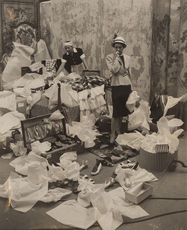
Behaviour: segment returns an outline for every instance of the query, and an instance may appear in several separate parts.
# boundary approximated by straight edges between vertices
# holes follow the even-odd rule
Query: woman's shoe
[[[102,167],[102,165],[101,160],[97,159],[96,158],[96,163],[91,172],[91,175],[95,176],[96,175],[99,173]]]

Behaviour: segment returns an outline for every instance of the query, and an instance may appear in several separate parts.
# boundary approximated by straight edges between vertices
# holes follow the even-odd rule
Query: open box
[[[48,118],[52,115],[51,114],[47,114],[47,115],[38,116],[33,118],[26,119],[21,121],[22,132],[24,144],[24,146],[30,150],[31,150],[31,143],[32,143],[38,140],[41,141],[45,141],[46,138],[50,137],[55,134],[62,133],[60,134],[66,135],[65,121],[64,118],[60,120],[57,120],[53,121]]]
[[[150,184],[146,183],[140,183],[138,184],[132,188],[131,188],[127,191],[125,191],[125,199],[133,203],[138,204],[140,203],[148,197],[152,195],[153,189],[153,188]]]
[[[57,138],[57,142],[59,143],[58,137],[60,136],[61,138],[61,142],[60,140],[61,145],[56,147],[41,156],[45,156],[48,159],[49,163],[56,163],[58,162],[61,155],[66,151],[80,151],[79,146],[80,148],[81,144],[80,140],[76,140],[68,136],[67,137],[66,131],[65,120],[64,118],[60,120],[51,120],[49,119],[51,115],[52,114],[48,114],[46,115],[39,116],[32,118],[27,119],[21,121],[22,133],[23,137],[24,145],[30,152],[31,148],[31,144],[36,141],[45,142],[43,141],[48,141],[52,143],[51,140]]]

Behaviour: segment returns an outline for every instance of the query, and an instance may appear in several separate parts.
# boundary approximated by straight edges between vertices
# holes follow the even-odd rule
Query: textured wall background
[[[153,18],[152,25],[153,31],[152,38],[152,50],[151,77],[151,98],[156,94],[164,94],[167,89],[167,62],[168,58],[169,40],[169,32],[170,10],[170,0],[153,0]]]
[[[187,92],[187,42],[187,0],[153,0],[153,28],[152,51],[151,78],[151,97],[153,97],[155,93],[157,94],[161,94],[165,93],[169,95],[175,96],[179,96]]]
[[[48,48],[51,55],[52,57],[53,49],[53,42],[54,36],[52,32],[52,13],[51,2],[49,1],[42,3],[40,9],[40,24],[41,34],[41,38],[45,40],[46,43]]]
[[[167,92],[168,94],[173,96],[177,96],[177,87],[179,75],[179,70],[178,65],[179,67],[179,56],[180,36],[180,8],[180,0],[171,0],[170,15],[170,26],[169,41],[168,60],[168,66],[167,85]]]
[[[179,73],[178,90],[178,95],[182,95],[185,93],[187,93],[187,0],[181,0],[181,18],[180,31],[180,35],[179,60]]]
[[[178,73],[178,88],[177,86],[178,92],[178,96],[180,96],[186,93],[187,93],[187,0],[181,0],[181,5],[180,10],[181,8],[180,19],[180,37],[179,50]],[[187,129],[187,102],[185,103],[184,104],[184,116],[183,114],[184,120],[184,127],[186,131]]]
[[[73,40],[76,46],[82,47],[87,57],[88,65],[90,69],[100,69],[103,75],[107,74],[107,70],[105,60],[105,56],[112,51],[111,42],[114,32],[119,31],[119,34],[125,37],[128,46],[125,51],[132,59],[132,79],[134,88],[138,91],[141,97],[148,100],[150,91],[150,78],[151,56],[152,24],[152,0],[115,0],[115,5],[113,0],[94,0],[90,1],[86,0],[51,0],[51,3],[41,3],[41,26],[42,30],[50,30],[51,35],[49,41],[45,41],[49,44],[53,59],[54,58],[61,57],[64,51],[63,46],[63,42],[69,39]]]

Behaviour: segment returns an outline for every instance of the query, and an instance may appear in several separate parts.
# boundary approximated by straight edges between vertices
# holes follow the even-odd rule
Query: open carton
[[[140,203],[148,197],[152,195],[153,189],[153,188],[150,184],[146,183],[140,183],[138,184],[127,191],[125,191],[125,199],[133,203],[138,204]]]

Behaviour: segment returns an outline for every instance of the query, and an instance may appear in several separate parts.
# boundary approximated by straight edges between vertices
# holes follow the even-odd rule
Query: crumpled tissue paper
[[[49,189],[47,194],[39,200],[46,203],[55,202],[59,201],[61,199],[66,196],[71,194],[72,192],[69,190],[57,187],[58,188],[50,189]]]
[[[127,170],[127,169],[122,168],[120,164],[118,164],[115,170],[116,177],[116,181],[122,186],[124,190],[127,190],[137,184],[143,182],[141,183],[146,182],[157,181],[158,179],[150,172],[149,172],[146,170],[139,167],[136,170],[130,169]],[[128,177],[129,183],[127,187],[126,180]]]
[[[32,143],[31,144],[31,148],[33,153],[39,154],[44,153],[50,150],[51,148],[51,143],[47,141],[41,143],[40,141],[36,141]]]
[[[27,155],[26,155],[18,157],[9,163],[14,169],[15,167],[15,171],[20,174],[23,175],[27,176],[28,174],[28,169],[29,165],[30,165],[34,162],[40,163],[40,166],[45,170],[47,167],[48,163],[46,159],[32,152],[31,152]]]
[[[38,184],[32,183],[36,180],[31,181],[29,177],[24,178],[16,174],[11,173],[8,179],[4,184],[0,186],[0,196],[6,198],[8,198],[11,205],[15,210],[22,212],[26,212],[30,210],[41,198],[47,194],[48,190],[48,183],[47,179],[40,174],[36,176],[40,178],[40,183]],[[36,179],[37,183],[39,179]]]
[[[116,137],[116,142],[120,145],[126,145],[134,149],[139,150],[140,150],[141,145],[143,140],[144,140],[145,137],[139,132],[134,132],[136,133],[126,133],[118,135],[117,139]]]
[[[93,208],[85,208],[80,205],[76,200],[69,200],[64,202],[55,208],[47,212],[47,214],[56,220],[65,225],[66,225],[77,228],[83,229],[87,229],[91,226],[96,222],[96,218],[95,209]]]
[[[64,117],[62,113],[58,110],[54,111],[56,112],[53,112],[49,118],[49,120],[62,120]]]

